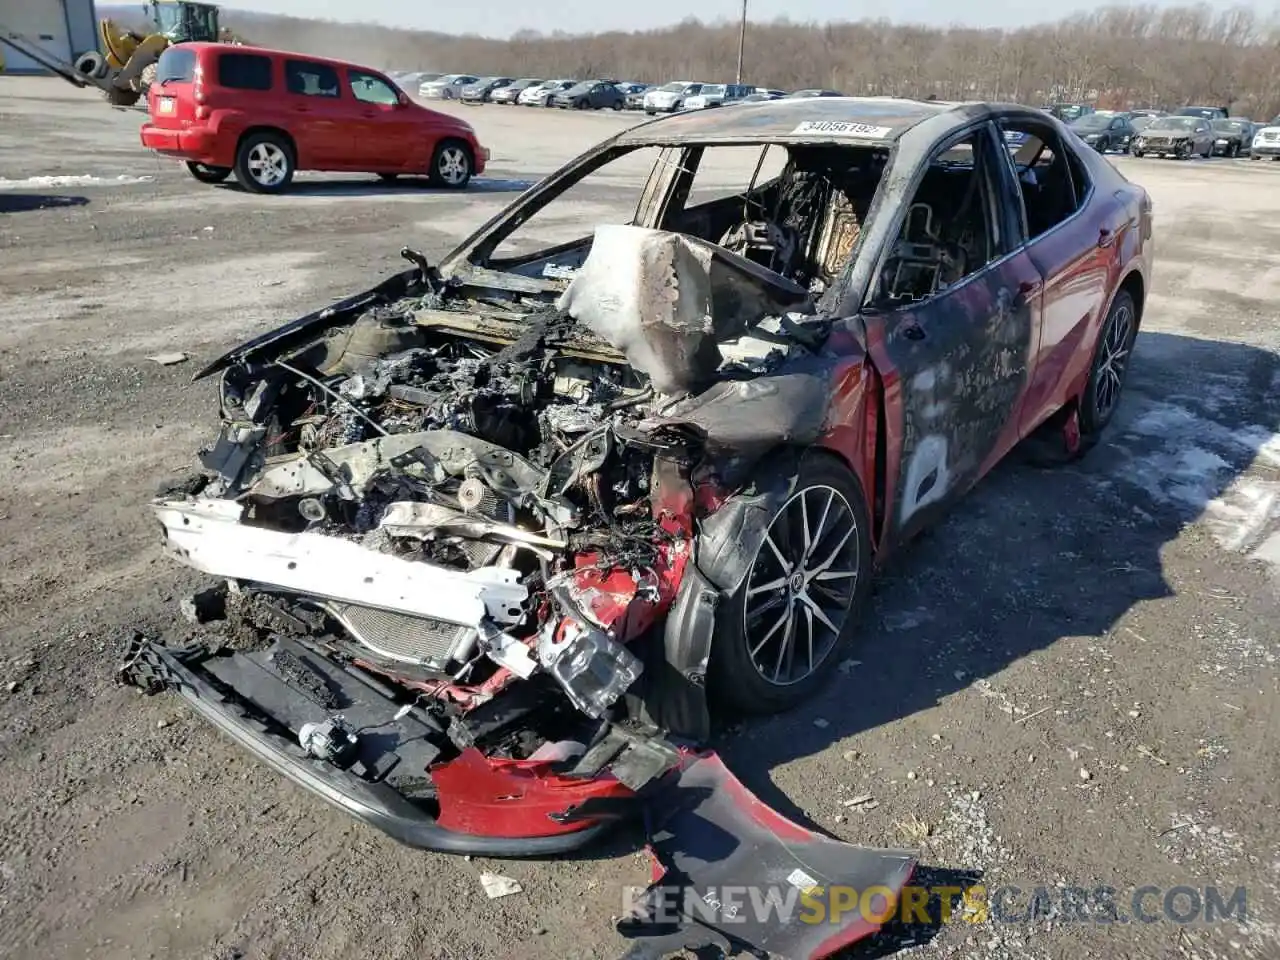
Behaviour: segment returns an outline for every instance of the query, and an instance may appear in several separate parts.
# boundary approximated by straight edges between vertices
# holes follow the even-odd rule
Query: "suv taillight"
[[[196,105],[194,113],[195,119],[200,120],[207,119],[209,115],[209,109],[205,103],[206,97],[203,82],[203,69],[198,63],[192,76],[192,96]]]

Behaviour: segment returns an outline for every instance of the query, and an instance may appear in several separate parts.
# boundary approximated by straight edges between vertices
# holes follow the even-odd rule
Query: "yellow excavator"
[[[155,75],[157,60],[171,44],[196,41],[218,42],[225,39],[219,25],[219,8],[212,4],[187,0],[150,0],[142,5],[149,25],[145,34],[118,25],[107,17],[99,21],[100,51],[89,51],[78,55],[73,63],[68,63],[26,38],[7,30],[0,23],[0,44],[6,44],[78,86],[94,86],[101,90],[112,105],[129,106],[144,96]]]

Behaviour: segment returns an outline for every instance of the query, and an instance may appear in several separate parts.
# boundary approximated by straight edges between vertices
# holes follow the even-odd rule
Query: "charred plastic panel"
[[[706,388],[714,379],[723,359],[717,344],[740,337],[765,318],[804,306],[809,298],[806,290],[759,265],[706,242],[675,233],[638,227],[610,225],[597,228],[589,257],[556,305],[623,353],[634,367],[648,376],[658,394],[678,394]]]
[[[654,806],[655,827],[650,848],[657,862],[656,877],[639,906],[638,914],[619,921],[618,931],[634,943],[622,960],[659,960],[678,951],[717,947],[728,956],[741,952],[790,960],[821,960],[880,929],[862,910],[832,910],[842,892],[882,890],[883,905],[872,913],[888,917],[899,894],[915,870],[915,860],[909,852],[857,847],[816,834],[785,819],[756,798],[727,770],[718,756],[711,754],[692,759]],[[773,909],[752,909],[752,893],[773,905]],[[812,922],[820,910],[825,922]]]

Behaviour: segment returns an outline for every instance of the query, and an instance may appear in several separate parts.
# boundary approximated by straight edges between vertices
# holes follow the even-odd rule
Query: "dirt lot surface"
[[[649,879],[635,834],[573,860],[542,863],[472,861],[411,851],[322,804],[243,754],[168,696],[146,698],[111,683],[117,638],[136,627],[181,640],[186,628],[175,607],[194,581],[162,556],[145,504],[159,479],[185,471],[216,422],[209,385],[188,383],[198,364],[247,336],[365,286],[402,265],[397,252],[407,242],[436,257],[537,178],[632,118],[493,107],[465,110],[496,158],[465,195],[349,177],[300,176],[293,194],[269,199],[199,183],[138,147],[139,112],[114,110],[56,81],[0,78],[0,280],[6,321],[0,331],[0,525],[7,554],[0,580],[0,956],[41,958],[607,958],[623,949],[609,919],[622,911],[621,887]],[[1063,913],[1025,923],[950,923],[934,934],[881,938],[870,952],[988,958],[1280,957],[1280,819],[1277,814],[1280,515],[1280,164],[1118,159],[1117,164],[1155,198],[1158,264],[1125,400],[1105,443],[1075,468],[1046,472],[1008,463],[882,576],[856,664],[805,710],[737,730],[719,743],[731,767],[771,805],[859,844],[918,847],[930,867],[982,871],[988,887],[1036,888],[1113,886],[1122,915],[1138,886],[1247,889],[1247,923],[1077,923]],[[640,176],[582,190],[538,230],[578,229],[628,213]],[[482,869],[518,878],[525,892],[490,902],[480,890]],[[192,361],[164,367],[146,358],[177,349]],[[873,794],[878,807],[843,806],[856,794]]]

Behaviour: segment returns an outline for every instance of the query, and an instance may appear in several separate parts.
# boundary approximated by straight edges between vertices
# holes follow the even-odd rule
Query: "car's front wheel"
[[[733,710],[758,714],[774,714],[806,702],[827,679],[855,634],[859,610],[869,591],[872,565],[869,516],[860,486],[852,472],[832,457],[811,454],[803,463],[793,491],[774,514],[740,587],[718,610],[707,678],[711,694]]]
[[[260,193],[277,193],[287,188],[295,174],[296,162],[292,146],[281,134],[266,131],[251,134],[243,139],[238,149],[235,167],[235,175],[240,184],[250,191]]]
[[[192,161],[187,161],[186,166],[190,175],[202,183],[213,184],[224,182],[233,172],[231,167],[212,166]]]
[[[1130,294],[1122,289],[1116,295],[1100,331],[1088,382],[1079,406],[1080,430],[1082,439],[1087,443],[1094,443],[1116,412],[1127,374],[1138,327],[1135,303]]]
[[[433,185],[454,189],[460,189],[466,186],[472,176],[473,162],[470,148],[464,143],[458,140],[446,140],[438,144],[433,153],[429,177]]]

